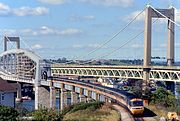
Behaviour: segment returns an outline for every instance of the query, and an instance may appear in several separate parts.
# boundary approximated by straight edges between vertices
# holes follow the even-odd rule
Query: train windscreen
[[[143,101],[132,101],[131,104],[131,106],[143,106]]]

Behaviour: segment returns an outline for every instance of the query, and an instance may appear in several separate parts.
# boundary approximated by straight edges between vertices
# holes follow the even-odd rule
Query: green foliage
[[[180,83],[178,82],[176,83],[177,89],[176,91],[180,93]]]
[[[16,121],[17,115],[18,117],[18,112],[13,108],[12,107],[4,106],[0,105],[0,121]]]
[[[90,108],[92,110],[94,110],[99,108],[105,103],[101,102],[92,102],[90,103],[82,103],[75,105],[74,106],[71,110],[70,112],[75,112],[79,110],[84,110]]]
[[[77,104],[71,105],[66,107],[62,110],[61,115],[63,116],[70,112],[70,113],[75,112],[79,110],[83,110],[88,109],[93,110],[97,109],[103,105],[103,102],[101,102],[97,101],[97,102],[84,103],[84,102]]]
[[[65,115],[73,109],[74,105],[71,105],[66,107],[62,110],[61,114],[62,114],[63,117]],[[77,104],[76,103],[76,105],[77,105]]]
[[[156,92],[152,95],[151,100],[153,103],[161,105],[167,107],[175,107],[176,103],[176,101],[175,97],[172,93],[168,91],[164,88],[161,87],[157,89]]]
[[[55,111],[57,110],[51,109],[44,108],[40,109],[32,113],[32,117],[33,115],[34,120],[41,121],[60,121],[62,117],[62,115],[57,112]]]
[[[141,98],[142,96],[142,89],[140,87],[136,86],[134,87],[133,87],[132,91],[134,95],[138,98]]]

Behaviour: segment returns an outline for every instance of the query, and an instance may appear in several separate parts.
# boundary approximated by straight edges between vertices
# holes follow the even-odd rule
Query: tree
[[[136,86],[134,87],[133,87],[132,91],[134,95],[138,98],[141,98],[142,96],[142,89],[140,87]]]
[[[173,92],[168,91],[164,88],[160,87],[161,88],[158,88],[151,98],[151,99],[155,104],[159,104],[164,106],[167,107],[175,107],[176,103],[176,101],[175,96],[171,93]]]
[[[34,120],[41,121],[60,121],[62,117],[61,118],[61,114],[59,114],[56,110],[52,109],[42,108],[43,109],[36,110],[36,111],[32,113],[32,117],[33,115]]]
[[[136,97],[141,98],[142,98],[142,93],[143,95],[142,90],[142,80],[137,80],[135,83],[135,85],[132,90],[133,93]]]
[[[16,121],[17,116],[19,115],[17,111],[13,108],[12,107],[4,106],[0,105],[0,121]]]

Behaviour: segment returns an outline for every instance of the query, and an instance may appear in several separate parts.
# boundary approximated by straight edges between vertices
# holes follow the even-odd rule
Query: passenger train
[[[143,114],[144,110],[143,99],[137,98],[131,93],[117,89],[103,86],[101,85],[89,82],[78,81],[80,80],[78,79],[73,79],[65,78],[61,78],[57,76],[55,77],[53,77],[53,81],[54,79],[58,81],[59,79],[59,81],[63,80],[64,81],[78,84],[88,86],[88,87],[96,89],[110,94],[116,96],[114,97],[118,97],[117,98],[113,100],[115,102],[119,104],[124,106],[124,107],[128,108],[129,111],[134,115],[136,115]]]

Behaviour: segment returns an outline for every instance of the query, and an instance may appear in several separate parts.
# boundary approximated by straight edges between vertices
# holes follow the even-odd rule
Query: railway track
[[[115,104],[113,104],[114,109],[115,109],[120,113],[121,117],[121,119],[119,120],[124,121],[157,121],[157,118],[153,117],[155,116],[150,115],[148,116],[147,112],[148,114],[148,110],[145,115],[146,116],[134,116],[126,109],[122,106]]]
[[[134,117],[134,121],[145,121],[143,117]]]

